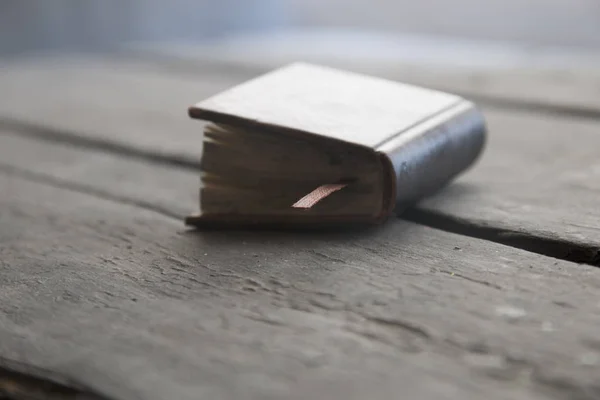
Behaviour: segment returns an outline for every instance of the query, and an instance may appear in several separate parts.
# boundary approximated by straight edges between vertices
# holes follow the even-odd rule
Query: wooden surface
[[[185,119],[186,106],[247,77],[246,68],[208,68],[190,73],[148,61],[114,60],[28,61],[5,66],[0,77],[0,355],[0,392],[22,390],[63,398],[83,392],[90,398],[127,399],[409,398],[592,399],[600,397],[600,343],[599,272],[596,267],[571,261],[597,263],[599,233],[597,153],[600,123],[593,118],[506,108],[490,103],[484,108],[490,127],[490,142],[481,162],[452,185],[404,216],[370,231],[329,233],[233,232],[195,232],[184,230],[181,217],[196,209],[198,176],[195,169],[200,151],[200,124]],[[32,376],[56,383],[43,385]]]
[[[596,149],[600,147],[598,131],[600,116],[572,114],[550,103],[544,103],[542,109],[523,106],[512,97],[492,96],[494,100],[482,103],[489,128],[489,144],[480,164],[456,184],[437,198],[425,203],[409,218],[444,229],[459,230],[464,234],[482,227],[497,229],[488,234],[496,240],[550,255],[593,264],[600,262],[600,231],[597,227],[600,217],[596,207],[600,169]],[[175,60],[170,68],[165,59],[155,62],[133,58],[121,58],[104,61],[98,59],[64,60],[48,60],[8,66],[0,78],[0,84],[9,95],[0,98],[0,125],[34,137],[109,150],[116,153],[194,168],[201,150],[200,139],[202,124],[184,117],[186,108],[201,99],[258,74],[259,70],[242,66],[206,64],[203,75],[202,64],[192,63],[184,68],[182,60]],[[542,75],[531,83],[529,93],[548,93],[571,108],[579,109],[580,104],[572,101],[571,93],[581,91],[578,76],[567,79],[562,90],[556,90],[549,76]],[[483,78],[500,88],[502,76],[496,71]],[[588,99],[589,108],[600,110],[599,101]],[[599,83],[590,77],[590,87],[594,88]],[[466,73],[460,82],[468,82],[471,75]],[[533,72],[524,71],[520,76],[534,76]],[[522,87],[514,96],[519,97],[526,90]],[[465,90],[472,92],[477,90],[477,84]],[[509,73],[505,81],[510,82],[513,75]],[[490,96],[484,89],[480,93]]]

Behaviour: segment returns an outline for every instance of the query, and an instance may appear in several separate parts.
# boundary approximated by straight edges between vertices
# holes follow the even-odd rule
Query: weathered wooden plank
[[[181,220],[182,228],[184,217],[198,211],[198,193],[200,180],[198,172],[179,168],[166,164],[153,164],[143,160],[129,158],[100,151],[81,151],[68,145],[42,141],[20,136],[15,133],[0,130],[0,170],[26,176],[31,179],[47,182],[53,185],[87,193],[100,197],[131,204],[158,212]]]
[[[199,143],[200,123],[187,119],[186,110],[190,104],[266,71],[268,67],[253,67],[202,61],[194,62],[178,61],[171,58],[158,62],[123,59],[72,58],[60,60],[52,58],[4,64],[0,78],[0,86],[5,94],[0,101],[0,121],[5,126],[11,122],[26,122],[60,130],[87,138],[136,148],[140,150],[191,161],[196,159],[197,152],[190,145]],[[460,70],[430,71],[425,67],[399,66],[393,69],[354,68],[383,76],[484,98],[516,99],[543,103],[544,99],[560,99],[569,108],[600,109],[600,95],[596,88],[600,77],[590,73],[577,74],[561,79],[555,75],[547,76],[536,71],[490,72],[474,73]],[[511,93],[513,97],[498,93],[498,90]]]
[[[507,107],[511,102],[522,107],[555,108],[559,111],[598,116],[600,112],[600,74],[594,64],[589,64],[575,68],[549,68],[530,66],[492,68],[488,67],[439,65],[408,61],[403,63],[381,62],[368,62],[357,60],[350,64],[345,60],[337,60],[333,57],[315,56],[308,61],[385,77],[401,81],[461,94],[476,99]],[[234,70],[238,73],[245,71],[252,71],[256,74],[273,69],[284,63],[298,60],[289,56],[270,53],[250,56],[246,53],[239,55],[218,48],[208,49],[196,48],[192,46],[183,51],[170,48],[155,48],[146,51],[140,50],[135,54],[147,61],[161,64],[169,70],[182,72],[201,77],[204,70],[217,68]],[[206,59],[206,53],[211,53],[211,60]]]
[[[59,372],[112,398],[313,398],[388,398],[399,393],[409,398],[596,398],[600,393],[596,378],[600,370],[600,347],[594,334],[600,326],[600,313],[595,295],[600,285],[600,271],[592,267],[557,260],[497,244],[398,221],[364,232],[295,233],[267,232],[186,232],[178,219],[138,207],[139,200],[168,209],[184,210],[189,202],[184,196],[193,173],[21,138],[3,134],[0,149],[10,148],[22,157],[4,158],[0,174],[0,355]],[[111,189],[123,197],[98,198],[97,190]],[[39,164],[32,161],[31,154],[38,154]]]
[[[485,113],[490,129],[490,143],[480,163],[454,186],[419,207],[428,214],[414,218],[442,227],[441,222],[430,220],[442,216],[472,226],[487,226],[521,236],[526,242],[529,237],[551,241],[541,251],[554,256],[592,263],[598,262],[600,232],[596,227],[600,218],[596,205],[598,189],[596,149],[600,147],[599,121],[529,113],[512,113],[486,107]],[[32,64],[12,69],[0,78],[9,95],[0,98],[0,115],[5,115],[4,124],[33,135],[68,141],[79,138],[90,141],[89,146],[109,142],[116,148],[127,148],[133,153],[138,152],[193,165],[200,154],[200,123],[188,120],[184,111],[188,104],[247,78],[243,69],[219,71],[212,64],[205,76],[167,74],[145,64],[115,61],[102,64],[88,63],[71,67],[61,64]],[[40,130],[21,124],[7,124],[12,119],[40,125]],[[552,241],[574,244],[555,251]],[[565,83],[566,90],[577,94],[579,86],[571,87]],[[536,93],[535,84],[529,90]]]
[[[594,295],[600,285],[598,270],[397,221],[371,232],[308,235],[246,232],[181,233],[179,222],[143,210],[2,175],[0,183],[2,262],[0,316],[0,354],[60,372],[112,398],[273,398],[278,397],[387,398],[397,392],[412,398],[545,398],[593,398],[597,397],[598,345],[594,334],[600,323]]]
[[[596,119],[600,119],[600,74],[594,70],[570,69],[551,71],[524,68],[504,69],[493,71],[484,69],[478,70],[455,68],[426,67],[414,66],[400,66],[382,71],[381,75],[395,79],[459,94],[482,104],[504,109],[563,114]]]
[[[523,240],[532,237],[573,243],[572,249],[586,254],[565,254],[569,249],[560,250],[554,255],[591,263],[600,263],[600,210],[598,206],[598,195],[600,191],[600,165],[596,150],[600,147],[600,124],[588,121],[514,114],[489,110],[486,114],[490,131],[487,149],[479,164],[459,179],[457,183],[421,203],[417,219],[426,218],[441,226],[448,220],[473,226],[492,227],[503,230],[506,237],[522,235]],[[434,222],[432,216],[443,220]],[[546,249],[551,254],[553,249]]]
[[[0,76],[0,85],[3,95],[0,101],[0,122],[9,123],[16,120],[59,130],[95,141],[114,143],[144,151],[196,161],[200,153],[185,149],[193,142],[195,149],[200,149],[202,126],[187,117],[187,107],[200,99],[223,90],[231,85],[232,77],[216,72],[205,75],[204,80],[197,80],[161,72],[155,68],[141,63],[105,62],[95,59],[73,59],[57,60],[51,59],[27,64],[16,63],[11,67],[4,67]]]

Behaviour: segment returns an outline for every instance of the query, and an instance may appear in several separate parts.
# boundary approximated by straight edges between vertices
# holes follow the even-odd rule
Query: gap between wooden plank
[[[538,235],[485,225],[433,211],[414,208],[401,215],[400,218],[409,221],[444,231],[489,241],[559,259],[600,267],[600,247],[575,243],[557,238],[545,237]]]
[[[48,142],[52,142],[66,144],[80,148],[100,151],[146,161],[158,164],[173,166],[189,170],[199,170],[200,163],[199,159],[194,159],[180,155],[159,154],[153,151],[138,147],[130,146],[124,143],[98,138],[91,135],[83,135],[77,132],[44,126],[7,117],[0,116],[0,132],[5,135],[7,131],[12,131],[24,136],[29,137]]]
[[[65,179],[60,179],[47,174],[29,171],[21,168],[6,164],[0,162],[0,172],[9,175],[16,176],[25,180],[57,188],[93,196],[100,199],[111,201],[122,204],[130,205],[154,212],[163,216],[180,221],[183,221],[184,216],[165,208],[152,203],[143,201],[125,196],[120,196],[101,189],[96,188],[90,185],[85,185]]]

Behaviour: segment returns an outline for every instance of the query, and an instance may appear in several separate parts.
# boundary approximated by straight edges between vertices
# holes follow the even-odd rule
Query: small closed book
[[[209,122],[205,125],[201,165],[200,214],[186,218],[186,224],[201,227],[236,226],[316,226],[381,222],[392,213],[399,213],[422,198],[438,190],[471,165],[481,152],[485,141],[485,125],[481,114],[471,102],[455,95],[387,80],[315,65],[297,63],[276,70],[220,93],[189,108],[189,116]]]

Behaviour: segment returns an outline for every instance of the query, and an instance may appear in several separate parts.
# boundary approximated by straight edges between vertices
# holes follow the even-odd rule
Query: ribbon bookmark
[[[325,184],[318,187],[314,190],[300,199],[291,206],[294,208],[301,208],[308,209],[331,194],[347,186],[344,182],[339,184]]]

